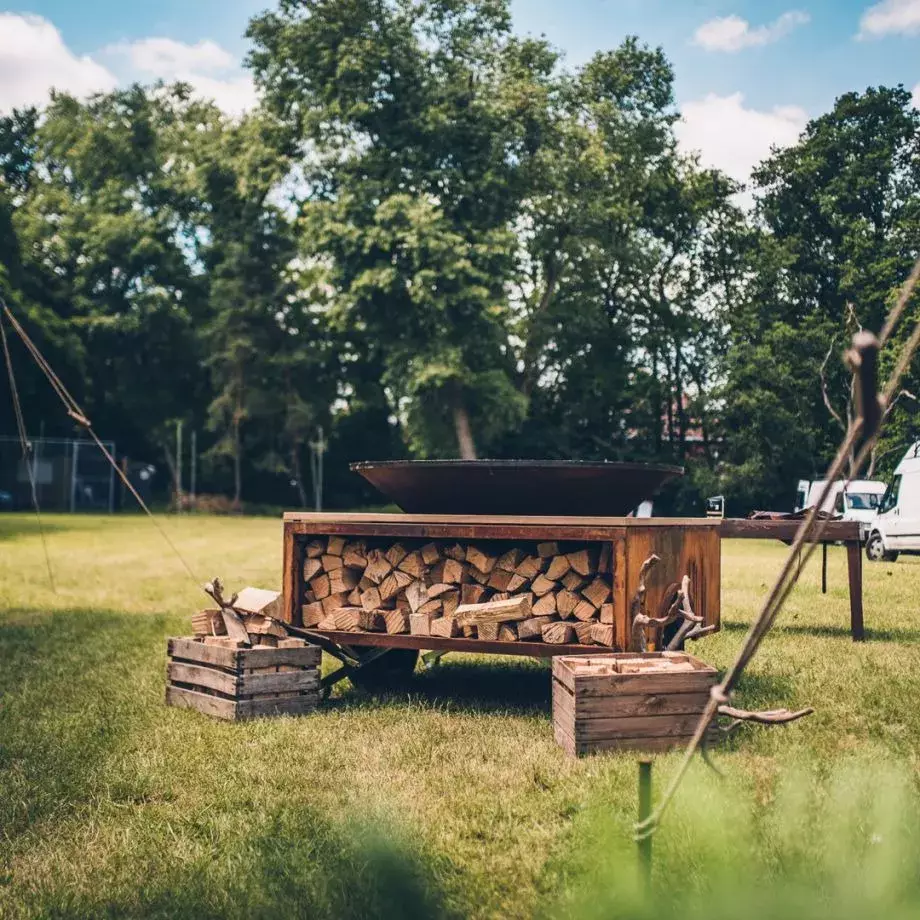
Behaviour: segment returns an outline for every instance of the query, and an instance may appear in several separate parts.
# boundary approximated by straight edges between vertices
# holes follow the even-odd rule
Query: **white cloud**
[[[112,46],[107,50],[125,55],[137,70],[156,78],[168,79],[178,72],[201,72],[208,73],[224,71],[236,67],[238,63],[228,51],[212,41],[204,40],[194,44],[187,44],[167,38],[155,37]]]
[[[682,118],[676,127],[678,142],[685,152],[698,151],[704,166],[718,168],[739,181],[748,181],[751,172],[770,152],[771,146],[787,146],[795,142],[807,123],[808,115],[802,108],[794,106],[777,106],[765,111],[745,107],[741,92],[725,96],[710,94],[702,99],[685,103],[682,107]]]
[[[162,80],[169,83],[178,81],[189,83],[200,97],[211,99],[223,110],[231,115],[238,115],[256,105],[257,97],[252,78],[243,71],[232,54],[213,41],[207,40],[189,44],[162,37],[154,37],[110,46],[104,52],[122,64],[115,69],[126,71],[131,78],[143,80]]]
[[[748,21],[736,15],[714,18],[701,25],[693,35],[692,42],[708,51],[736,52],[750,47],[766,45],[776,41],[793,31],[796,27],[806,24],[811,20],[809,14],[802,11],[794,10],[783,13],[773,22],[767,25],[752,27]]]
[[[882,0],[866,10],[861,18],[858,37],[862,39],[896,33],[911,34],[920,33],[920,0]]]
[[[116,77],[106,68],[88,56],[76,56],[65,45],[58,30],[48,21],[37,15],[17,14],[2,12],[0,16],[0,113],[7,113],[16,107],[44,104],[51,88],[62,90],[78,97],[84,97],[98,91],[109,91],[117,85]]]

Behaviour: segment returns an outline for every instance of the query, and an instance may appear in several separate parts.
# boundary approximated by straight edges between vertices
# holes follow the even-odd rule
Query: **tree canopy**
[[[750,207],[734,181],[683,153],[676,143],[672,69],[663,51],[631,38],[575,68],[548,41],[513,34],[507,0],[284,0],[249,24],[252,69],[262,102],[242,118],[232,120],[182,86],[135,86],[82,101],[56,93],[45,107],[0,117],[0,290],[105,436],[117,440],[120,453],[169,468],[177,421],[199,431],[204,463],[201,486],[252,502],[307,504],[309,442],[325,431],[331,503],[345,506],[372,499],[346,472],[346,461],[407,456],[655,459],[684,463],[690,475],[665,499],[676,510],[700,513],[702,495],[725,490],[731,512],[790,505],[796,480],[822,471],[853,409],[848,379],[838,356],[857,327],[877,328],[917,253],[920,236],[920,115],[901,86],[848,93],[807,126],[797,144],[774,152],[753,172]],[[65,434],[70,424],[31,367],[19,361],[20,388],[32,428]],[[919,433],[913,379],[907,381],[874,464],[882,472]],[[0,400],[0,434],[13,432],[10,407]]]

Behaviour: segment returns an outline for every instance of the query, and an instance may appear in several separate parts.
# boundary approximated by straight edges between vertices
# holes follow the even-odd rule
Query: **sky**
[[[682,148],[699,152],[702,161],[743,181],[772,148],[793,143],[809,119],[829,110],[838,95],[870,86],[902,84],[912,90],[920,108],[920,0],[511,0],[516,32],[544,36],[565,53],[568,64],[578,67],[597,51],[615,48],[627,34],[664,49],[675,70],[675,95],[682,117],[677,129]],[[0,114],[22,105],[43,103],[51,86],[82,96],[135,81],[184,80],[234,115],[253,105],[257,96],[243,64],[248,45],[243,33],[250,17],[271,4],[271,0],[19,0],[11,8],[0,1]]]

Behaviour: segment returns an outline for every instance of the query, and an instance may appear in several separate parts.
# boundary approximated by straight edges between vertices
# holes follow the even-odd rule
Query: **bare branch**
[[[845,431],[848,427],[839,413],[833,406],[828,390],[827,377],[826,372],[828,363],[835,349],[836,343],[836,333],[832,338],[831,343],[820,368],[821,393],[825,405],[829,413],[842,429]]]
[[[734,719],[729,725],[721,730],[726,734],[731,733],[743,723],[753,723],[765,725],[787,724],[812,714],[816,711],[811,706],[798,711],[791,711],[785,708],[775,710],[753,711],[747,711],[724,704],[718,707],[718,714]]]
[[[637,588],[630,605],[631,632],[630,645],[630,651],[647,651],[647,642],[646,627],[652,623],[645,610],[647,589],[646,580],[649,573],[661,559],[657,555],[653,554],[643,562],[639,572]]]

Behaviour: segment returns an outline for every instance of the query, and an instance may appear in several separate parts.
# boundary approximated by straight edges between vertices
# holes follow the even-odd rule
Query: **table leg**
[[[827,594],[827,560],[828,550],[827,543],[822,543],[822,569],[821,588],[822,594]]]
[[[851,636],[854,641],[860,641],[864,639],[863,605],[862,586],[862,555],[859,541],[846,543],[847,554],[850,601],[851,629]]]

